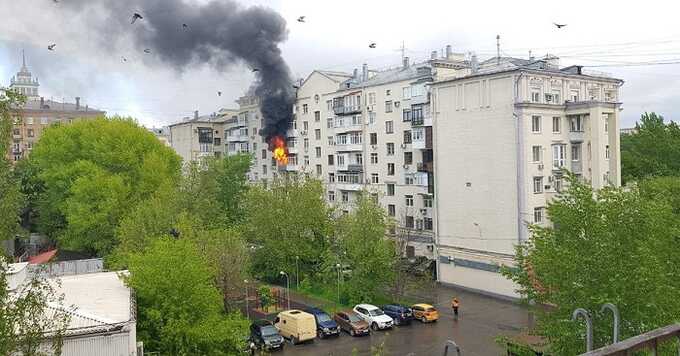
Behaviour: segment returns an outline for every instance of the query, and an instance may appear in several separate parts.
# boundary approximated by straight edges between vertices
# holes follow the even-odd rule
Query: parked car
[[[275,320],[274,324],[282,336],[290,340],[293,345],[301,342],[316,339],[316,324],[314,316],[300,310],[288,310],[278,314]]]
[[[356,313],[370,325],[373,330],[393,328],[393,319],[389,316],[384,313],[381,309],[373,305],[369,304],[358,304],[353,309]]]
[[[406,325],[410,324],[413,319],[413,311],[408,307],[403,305],[397,304],[389,304],[387,305],[383,305],[381,309],[383,310],[385,314],[391,317],[394,321],[394,325]]]
[[[340,332],[340,328],[336,321],[333,320],[327,313],[320,309],[316,308],[309,308],[304,311],[314,316],[316,323],[316,327],[317,335],[322,338],[329,336],[339,336]]]
[[[279,333],[278,329],[268,320],[255,320],[250,327],[250,340],[254,343],[256,347],[268,350],[283,349],[284,339]]]
[[[417,319],[424,323],[429,322],[436,322],[438,319],[438,311],[432,305],[426,304],[416,304],[411,307],[415,319]]]
[[[339,312],[334,315],[334,320],[337,322],[341,329],[347,332],[352,336],[364,335],[368,335],[370,332],[369,328],[369,324],[353,311],[347,311],[343,312]]]

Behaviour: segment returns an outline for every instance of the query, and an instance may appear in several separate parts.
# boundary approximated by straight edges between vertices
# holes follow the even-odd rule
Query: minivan
[[[292,344],[295,344],[309,340],[314,340],[316,337],[316,322],[313,315],[299,310],[288,310],[278,314],[275,320],[274,324],[282,336],[290,340]]]

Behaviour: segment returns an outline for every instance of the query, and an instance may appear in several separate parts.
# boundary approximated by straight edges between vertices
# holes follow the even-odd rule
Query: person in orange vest
[[[454,297],[451,303],[454,313],[454,318],[457,319],[459,314],[459,309],[460,303],[457,297]]]

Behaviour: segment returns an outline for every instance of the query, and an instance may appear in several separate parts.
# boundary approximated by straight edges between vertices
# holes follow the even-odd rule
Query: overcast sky
[[[276,9],[288,22],[289,38],[282,46],[283,54],[296,78],[306,77],[313,69],[349,71],[366,63],[377,69],[399,65],[401,58],[400,48],[403,42],[411,60],[426,60],[432,50],[440,50],[449,43],[457,53],[475,51],[482,60],[495,55],[495,36],[500,33],[502,55],[528,57],[530,49],[536,57],[550,53],[561,57],[561,65],[580,64],[593,67],[587,69],[606,72],[624,80],[621,98],[624,104],[622,127],[632,126],[643,111],[654,111],[677,121],[680,113],[680,64],[656,64],[664,62],[680,62],[680,28],[676,25],[679,6],[667,1],[624,2],[616,1],[523,2],[519,1],[366,1],[279,0],[275,1],[240,1],[247,5],[261,5]],[[40,79],[42,97],[71,101],[79,95],[83,102],[112,114],[131,115],[147,126],[159,126],[175,122],[197,110],[207,114],[223,107],[236,107],[234,100],[245,92],[254,77],[245,65],[235,65],[222,73],[200,63],[180,74],[134,46],[121,41],[113,51],[100,41],[81,16],[73,16],[60,7],[69,0],[0,0],[0,85],[6,86],[21,64],[21,50],[25,49],[29,69]],[[568,24],[564,28],[557,30],[552,22]],[[294,21],[300,15],[306,15],[306,23]],[[56,42],[56,51],[48,51],[46,46]],[[370,42],[377,42],[377,49],[368,49]]]

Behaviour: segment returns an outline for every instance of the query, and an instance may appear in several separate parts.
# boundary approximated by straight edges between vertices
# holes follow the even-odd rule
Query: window
[[[387,175],[392,176],[396,175],[395,174],[395,167],[394,163],[388,163],[387,166]]]
[[[579,90],[577,89],[572,89],[570,92],[570,98],[572,102],[578,102],[579,100]]]
[[[316,158],[321,158],[322,153],[321,152],[321,147],[315,147]]]
[[[428,217],[424,217],[423,220],[424,229],[427,230],[432,231],[433,229],[433,222],[432,218]]]
[[[403,184],[408,185],[413,185],[414,183],[414,177],[411,175],[406,175],[404,181],[406,182]]]
[[[394,155],[395,151],[394,143],[388,143],[386,144],[387,150],[387,155],[389,156]]]
[[[578,115],[576,116],[572,116],[570,122],[571,126],[570,127],[571,132],[582,132],[583,130],[583,121],[582,116]]]
[[[320,140],[321,138],[321,130],[319,129],[315,129],[315,138],[316,140]]]
[[[314,118],[315,122],[320,122],[320,111],[315,111],[314,114]]]
[[[562,191],[562,177],[558,175],[553,177],[553,184],[555,191],[560,192]]]
[[[543,209],[545,208],[540,207],[536,207],[538,208],[534,208],[534,223],[541,223],[543,220]]]
[[[423,115],[423,105],[414,105],[412,108],[412,114],[411,116],[414,123],[414,124],[418,123],[422,124],[424,116]]]
[[[412,143],[412,139],[411,132],[410,130],[406,130],[404,131],[403,132],[403,143],[406,144],[410,144]]]
[[[29,125],[33,125],[34,121],[35,120],[31,117],[27,117],[26,120],[26,124]]]
[[[48,117],[41,117],[41,124],[43,125],[47,125],[49,121]]]
[[[316,167],[316,172],[317,176],[321,176],[322,174],[322,166],[319,164],[317,164]]]
[[[16,128],[14,129],[13,130],[13,136],[19,136],[21,135],[20,131],[21,130]]]
[[[363,138],[362,134],[357,132],[352,132],[354,133],[350,133],[349,138],[350,144],[361,144],[362,142],[362,138]]]
[[[410,86],[408,87],[404,87],[403,90],[403,99],[410,99],[411,97],[411,90]]]
[[[308,138],[304,138],[303,143],[304,150],[307,151],[309,148],[309,140]]]
[[[604,124],[604,132],[607,133],[608,131],[609,123],[608,116],[607,114],[603,114]]]
[[[376,93],[374,92],[370,92],[372,93],[368,93],[368,105],[374,105],[376,102]]]
[[[392,108],[392,101],[385,101],[385,112],[387,113],[391,113],[393,111]]]
[[[345,157],[341,155],[338,155],[337,158],[337,162],[338,166],[343,166],[345,165],[344,160],[345,162]]]
[[[305,155],[304,158],[304,165],[307,166],[310,164],[309,156],[307,155]]]
[[[579,161],[581,156],[581,145],[579,144],[572,144],[571,149],[571,157],[572,161]]]
[[[554,103],[559,104],[560,104],[560,96],[561,91],[558,89],[553,89],[552,92],[552,99]]]
[[[262,165],[262,174],[265,175],[267,174],[267,165]]]
[[[373,145],[377,145],[377,133],[370,133],[370,144]]]
[[[307,104],[303,104],[303,114],[307,114],[308,112],[308,106]]]
[[[343,134],[335,136],[337,137],[335,141],[336,145],[346,145],[347,143],[347,135]]]
[[[363,155],[359,153],[357,153],[355,157],[356,164],[361,164],[359,165],[363,164]]]
[[[308,121],[303,121],[303,129],[305,132],[308,131],[309,127]]]
[[[331,183],[335,183],[335,173],[328,173],[328,182]]]
[[[28,129],[27,130],[27,136],[30,137],[34,137],[34,130],[30,128]]]
[[[333,146],[335,143],[334,138],[333,136],[329,136],[328,135],[327,140],[329,146]]]
[[[210,152],[211,145],[207,143],[199,143],[199,151],[203,153]]]
[[[432,208],[433,206],[433,201],[432,197],[424,196],[422,196],[423,200],[423,206],[426,208]]]
[[[333,109],[333,102],[332,100],[328,100],[326,101],[327,107],[327,111],[332,111]]]
[[[378,184],[379,182],[379,177],[378,173],[372,173],[371,176],[371,183],[374,184]]]
[[[536,133],[540,133],[541,131],[541,117],[539,116],[532,116],[532,132]]]
[[[538,90],[532,90],[531,95],[531,101],[534,102],[540,102],[540,91]]]
[[[262,149],[261,153],[261,157],[262,159],[266,159],[267,157],[267,151],[264,149]]]
[[[543,177],[533,177],[533,192],[536,193],[542,193],[543,191]]]
[[[377,193],[372,193],[371,196],[372,201],[376,204],[380,203],[379,202],[379,197]]]
[[[412,207],[413,205],[413,195],[405,195],[405,202],[406,206],[408,206]]]
[[[378,162],[378,154],[376,153],[371,153],[370,156],[370,160],[371,164],[377,164]]]
[[[333,118],[328,118],[327,121],[327,128],[333,128]]]
[[[408,228],[414,228],[414,220],[413,216],[406,216],[405,219],[405,227]]]
[[[566,145],[562,144],[557,144],[552,146],[553,156],[553,168],[561,168],[565,166],[565,154],[566,148],[565,150]]]
[[[394,132],[394,128],[393,121],[387,121],[385,122],[386,126],[386,134],[392,134]]]
[[[368,125],[369,124],[374,124],[376,119],[376,113],[372,111],[368,113],[369,119]]]
[[[394,204],[389,204],[388,207],[388,215],[392,217],[396,216],[396,208]]]
[[[342,198],[342,202],[347,203],[345,202],[349,202],[349,192],[345,191],[343,191],[341,192]]]
[[[386,195],[389,196],[394,196],[395,194],[395,184],[393,183],[390,183],[386,184]]]
[[[605,150],[605,159],[610,159],[610,146],[608,145],[606,145]]]
[[[561,129],[561,118],[559,117],[553,117],[552,120],[552,132],[555,133],[560,133]]]
[[[406,122],[410,122],[412,118],[411,115],[411,109],[403,109],[402,116],[403,121]]]
[[[328,191],[328,199],[330,202],[334,202],[335,200],[335,191]]]
[[[328,155],[328,164],[329,166],[333,166],[334,164],[334,155]]]
[[[541,160],[541,156],[542,150],[541,146],[532,146],[532,161],[535,162],[540,162]]]
[[[405,165],[409,165],[413,163],[413,153],[411,152],[404,152],[404,163]]]
[[[387,89],[389,90],[386,90],[386,96],[390,96],[391,94],[391,90]]]

